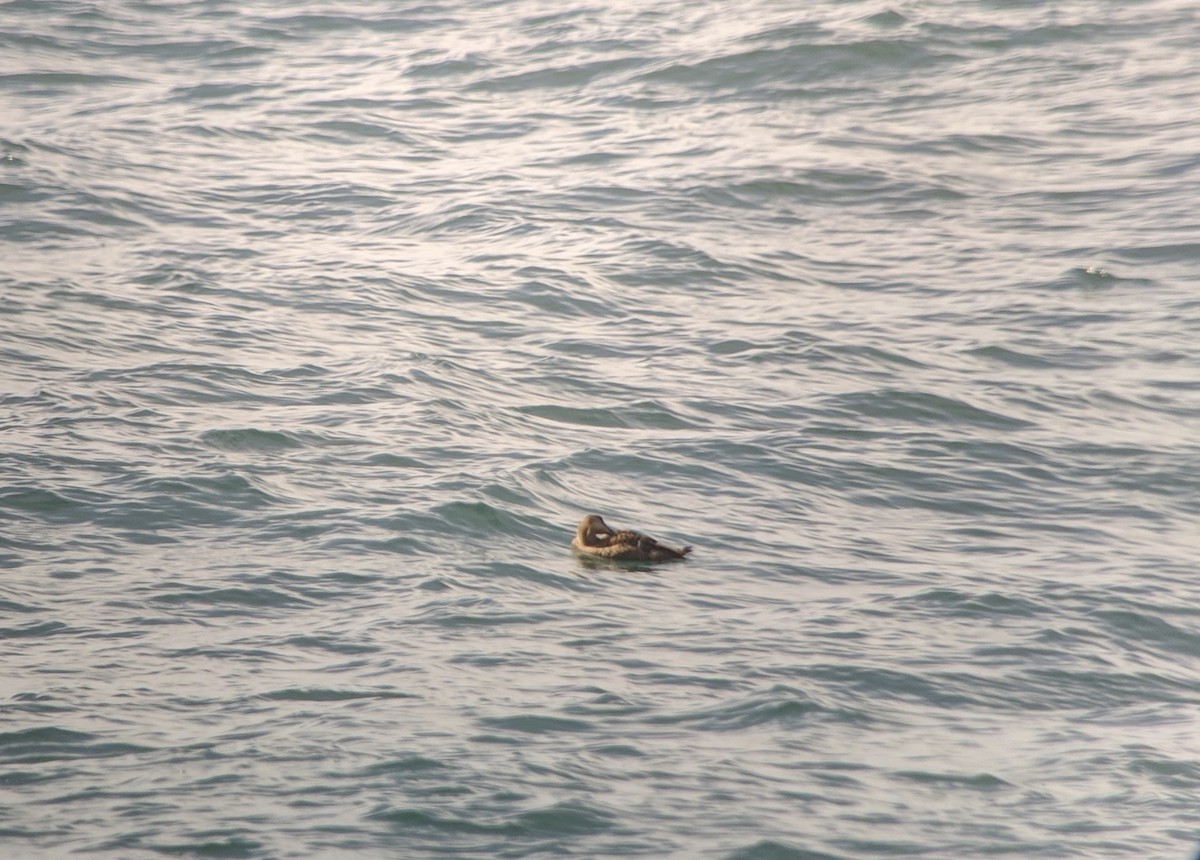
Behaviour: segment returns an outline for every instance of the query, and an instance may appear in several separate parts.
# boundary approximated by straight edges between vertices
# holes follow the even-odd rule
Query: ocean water
[[[1200,157],[1198,141],[1200,11],[1188,2],[659,2],[70,2],[0,2],[0,855],[13,858],[636,857],[840,860],[905,857],[1128,858],[1193,856],[1200,830]],[[696,550],[685,562],[656,566],[588,564],[568,550],[575,523],[586,512]]]

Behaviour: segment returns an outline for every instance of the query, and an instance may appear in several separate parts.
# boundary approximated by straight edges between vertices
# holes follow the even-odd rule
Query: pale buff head
[[[587,515],[580,521],[577,531],[577,537],[580,543],[586,546],[593,546],[600,545],[612,535],[613,531],[599,515]]]

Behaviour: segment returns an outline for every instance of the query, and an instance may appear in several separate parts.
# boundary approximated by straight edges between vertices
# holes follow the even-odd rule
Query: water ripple
[[[996,3],[941,10],[866,2],[558,5],[507,3],[276,8],[199,0],[156,6],[6,2],[0,89],[13,130],[0,140],[0,541],[5,783],[18,789],[1,827],[15,855],[396,856],[839,858],[908,855],[1183,856],[1194,853],[1199,637],[1194,581],[1200,499],[1194,139],[1191,11],[1169,0],[1105,9]],[[697,550],[680,566],[602,564],[574,558],[568,543],[581,514],[591,512]]]

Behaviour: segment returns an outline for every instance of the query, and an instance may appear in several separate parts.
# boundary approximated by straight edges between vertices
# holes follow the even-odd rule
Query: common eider
[[[588,515],[581,520],[572,544],[574,550],[584,556],[621,561],[646,561],[657,562],[683,558],[691,552],[691,546],[676,549],[660,544],[652,538],[630,530],[615,530],[609,527],[599,515]]]

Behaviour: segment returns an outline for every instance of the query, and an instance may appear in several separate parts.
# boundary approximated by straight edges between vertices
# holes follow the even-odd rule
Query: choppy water
[[[1200,290],[1197,13],[1193,3],[846,2],[628,3],[69,3],[23,0],[0,4],[0,845],[4,857],[691,857],[748,859],[893,857],[1185,857],[1200,830]],[[687,563],[648,569],[583,565],[566,548],[576,520],[586,511],[697,549]]]

